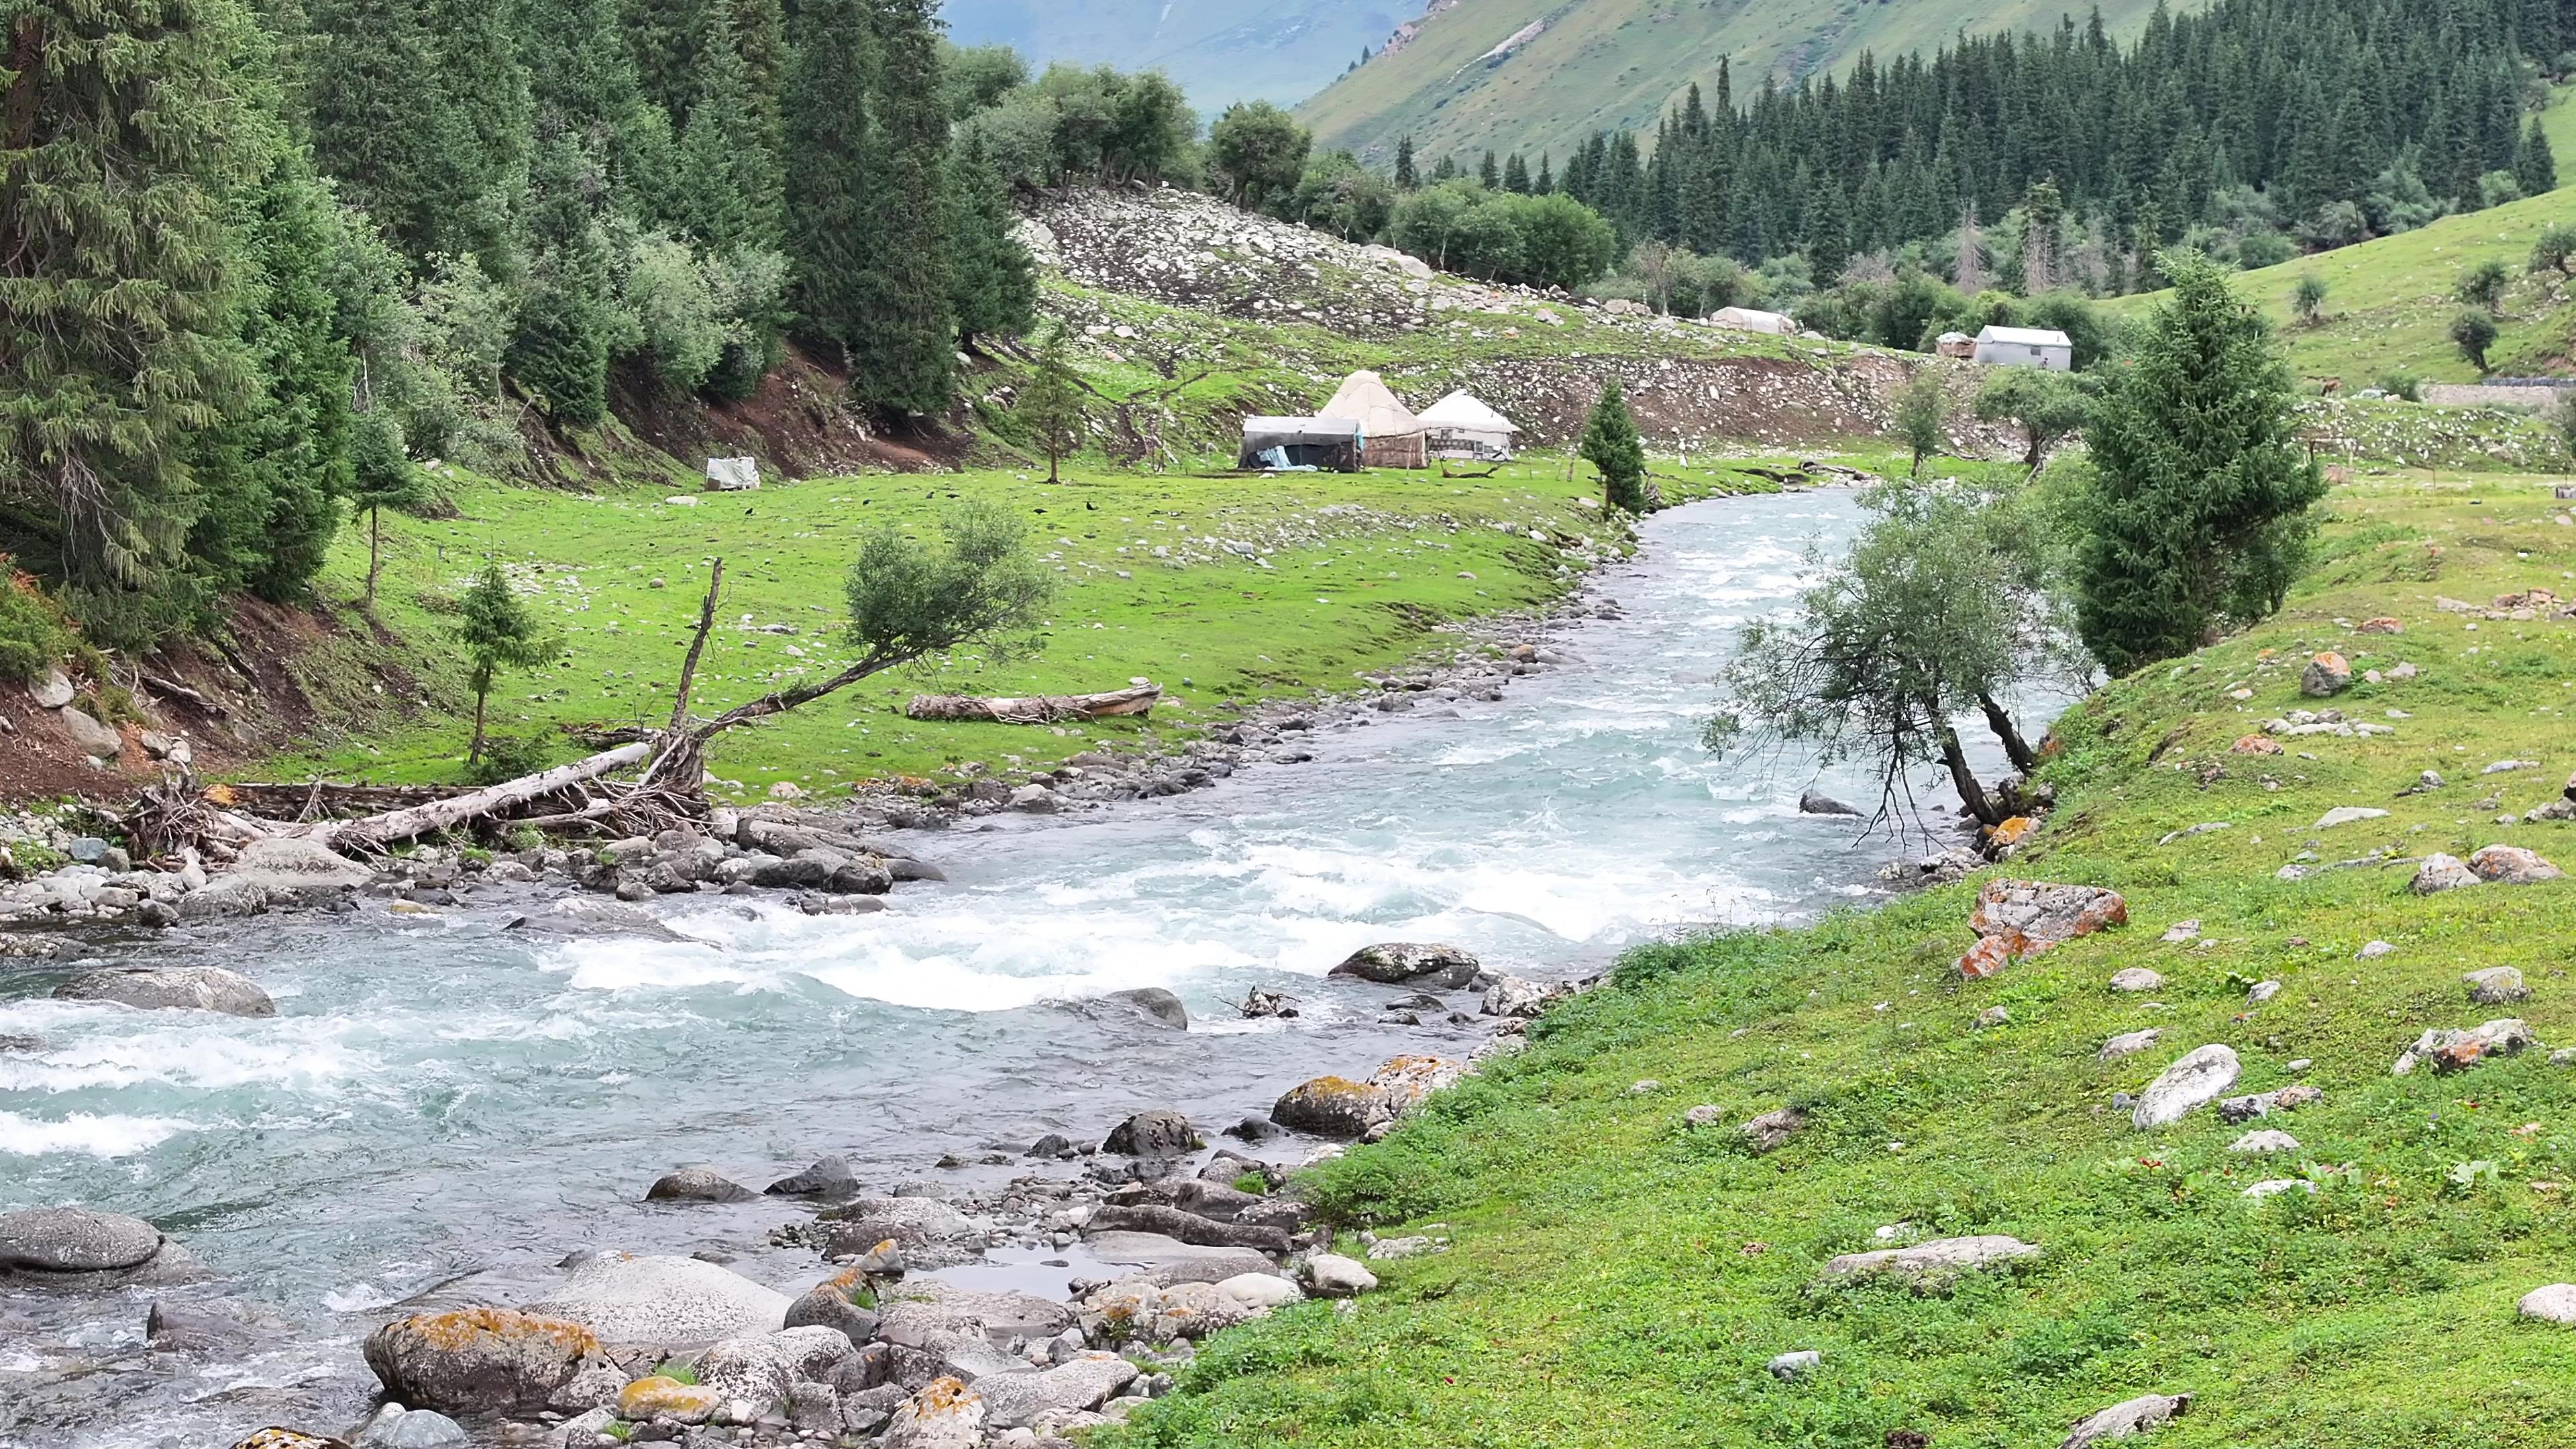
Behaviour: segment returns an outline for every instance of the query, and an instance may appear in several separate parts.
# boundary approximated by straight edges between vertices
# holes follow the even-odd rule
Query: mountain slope
[[[1418,9],[1417,0],[1202,0],[1186,5],[1174,0],[949,0],[943,9],[952,39],[963,45],[1005,42],[1042,67],[1050,61],[1116,65],[1125,70],[1160,69],[1180,84],[1202,113],[1212,116],[1234,100],[1263,98],[1289,105],[1319,90]]]
[[[1730,59],[1738,96],[1757,88],[1766,73],[1783,82],[1844,67],[1864,49],[1886,56],[1918,50],[1928,54],[1962,29],[2053,29],[2063,15],[2087,9],[2064,0],[1881,0],[1444,0],[1433,0],[1440,13],[1426,17],[1409,44],[1332,83],[1300,109],[1322,147],[1349,147],[1383,163],[1401,135],[1414,135],[1426,169],[1444,151],[1468,161],[1485,147],[1562,155],[1596,130],[1648,127],[1695,82],[1712,85],[1721,58]],[[2102,0],[2104,23],[2120,34],[2145,21],[2153,0]],[[1544,31],[1488,59],[1528,27],[1544,23]]]

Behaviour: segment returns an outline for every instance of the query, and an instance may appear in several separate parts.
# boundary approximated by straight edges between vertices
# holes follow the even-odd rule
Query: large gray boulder
[[[2150,1431],[2187,1412],[2194,1396],[2185,1393],[2176,1395],[2150,1394],[2131,1399],[2093,1414],[2075,1425],[2059,1449],[2083,1449],[2097,1442],[2130,1438]]]
[[[1177,1157],[1200,1149],[1206,1145],[1184,1113],[1166,1109],[1150,1109],[1132,1115],[1112,1130],[1102,1145],[1102,1151],[1117,1154],[1153,1158]]]
[[[259,839],[242,848],[228,876],[265,891],[272,905],[328,906],[367,885],[374,878],[367,868],[336,854],[318,842],[298,837],[282,836]]]
[[[986,1429],[1005,1429],[1029,1426],[1044,1414],[1092,1411],[1135,1381],[1140,1372],[1136,1365],[1111,1353],[1089,1353],[1038,1373],[1008,1373],[988,1375],[974,1380],[972,1390],[984,1400]]]
[[[907,1261],[918,1267],[943,1266],[975,1256],[985,1242],[985,1228],[943,1200],[924,1197],[862,1197],[818,1215],[823,1255],[829,1259],[866,1255],[880,1242],[891,1240],[906,1251]]]
[[[1169,1206],[1147,1203],[1128,1206],[1102,1205],[1094,1211],[1088,1226],[1103,1232],[1120,1231],[1161,1234],[1185,1243],[1217,1247],[1237,1247],[1284,1255],[1292,1247],[1288,1233],[1282,1228],[1207,1218]]]
[[[1385,943],[1364,947],[1331,969],[1329,976],[1357,978],[1383,984],[1408,984],[1431,990],[1455,990],[1469,985],[1480,971],[1479,962],[1471,953],[1455,946],[1426,943]]]
[[[1259,1249],[1188,1244],[1166,1235],[1135,1231],[1094,1229],[1085,1233],[1085,1245],[1092,1256],[1105,1262],[1142,1269],[1140,1275],[1164,1284],[1188,1281],[1219,1282],[1244,1274],[1276,1272],[1275,1264]]]
[[[881,1290],[878,1302],[880,1321],[877,1336],[884,1341],[918,1348],[931,1346],[942,1333],[984,1338],[1004,1345],[1014,1338],[1038,1341],[1058,1335],[1074,1324],[1074,1312],[1062,1302],[1025,1293],[963,1288],[935,1278],[913,1278]]]
[[[841,1364],[851,1357],[855,1348],[841,1329],[816,1325],[727,1338],[709,1347],[694,1366],[699,1385],[715,1391],[728,1405],[746,1404],[762,1414],[784,1404],[794,1383],[832,1380]]]
[[[462,1414],[540,1411],[601,1347],[591,1330],[577,1323],[499,1308],[473,1308],[442,1313],[417,1315],[380,1326],[365,1342],[363,1355],[391,1398],[404,1404]]]
[[[710,1166],[693,1165],[680,1167],[656,1180],[647,1190],[646,1201],[667,1201],[729,1203],[755,1200],[760,1195],[727,1178]]]
[[[1186,1005],[1173,993],[1163,988],[1146,987],[1109,992],[1107,999],[1122,1005],[1157,1025],[1177,1030],[1185,1030],[1190,1025]]]
[[[1921,1290],[1937,1289],[1970,1272],[1998,1264],[2038,1256],[2043,1249],[2005,1235],[1981,1235],[1931,1241],[1903,1248],[1844,1254],[1829,1260],[1823,1274],[1828,1282],[1858,1282],[1884,1278]]]
[[[253,1018],[273,1017],[277,1012],[273,1000],[259,985],[236,973],[216,966],[186,967],[114,967],[87,972],[58,986],[53,994],[57,999],[112,1002],[141,1009],[192,1009]]]
[[[2133,1124],[2137,1130],[2150,1130],[2176,1123],[2191,1112],[2225,1096],[2239,1078],[2241,1067],[2235,1052],[2223,1045],[2212,1044],[2199,1047],[2179,1058],[2148,1085],[2133,1110]]]
[[[972,1449],[981,1442],[985,1411],[984,1400],[955,1377],[939,1377],[895,1407],[880,1449]]]
[[[445,1415],[429,1409],[408,1410],[399,1403],[387,1403],[358,1431],[353,1440],[354,1449],[465,1449],[471,1441],[464,1428]]]
[[[0,1215],[0,1269],[58,1273],[113,1271],[137,1267],[149,1261],[162,1249],[163,1235],[149,1223],[133,1217],[81,1208],[40,1208]]]
[[[720,1266],[689,1257],[600,1253],[579,1261],[555,1289],[525,1309],[528,1313],[579,1324],[608,1343],[691,1346],[751,1333],[775,1332],[784,1327],[788,1297]]]
[[[584,937],[607,935],[628,935],[681,943],[692,939],[637,907],[587,896],[577,896],[559,900],[540,912],[515,918],[502,929],[538,935]]]

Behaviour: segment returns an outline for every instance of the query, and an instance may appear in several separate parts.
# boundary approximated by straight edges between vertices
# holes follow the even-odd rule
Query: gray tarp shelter
[[[1363,425],[1358,420],[1315,417],[1247,417],[1242,423],[1242,441],[1237,464],[1239,468],[1309,467],[1325,471],[1358,472],[1366,442]]]

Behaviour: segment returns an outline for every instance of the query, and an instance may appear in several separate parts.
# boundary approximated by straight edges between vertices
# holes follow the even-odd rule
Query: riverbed
[[[1499,703],[1441,703],[1314,732],[1311,763],[1255,766],[1205,792],[1063,816],[998,818],[912,840],[951,880],[900,887],[882,915],[814,917],[739,896],[666,898],[655,908],[696,943],[534,940],[498,930],[523,902],[491,894],[437,916],[282,917],[98,944],[99,958],[218,963],[252,976],[278,1000],[274,1020],[159,1013],[45,999],[63,969],[0,976],[0,1036],[35,1040],[0,1052],[0,1210],[71,1202],[148,1217],[207,1264],[212,1280],[162,1295],[243,1299],[275,1319],[249,1350],[193,1359],[153,1354],[143,1340],[152,1289],[85,1291],[0,1280],[0,1446],[207,1445],[273,1421],[336,1431],[370,1401],[357,1343],[402,1302],[520,1301],[580,1247],[709,1253],[792,1293],[822,1274],[810,1251],[767,1247],[767,1232],[810,1211],[787,1202],[647,1207],[643,1189],[673,1165],[705,1162],[754,1187],[836,1152],[875,1190],[918,1179],[985,1185],[1034,1169],[1016,1151],[1050,1131],[1093,1142],[1131,1110],[1180,1107],[1212,1135],[1312,1074],[1365,1072],[1400,1050],[1465,1053],[1492,1024],[1380,1025],[1392,989],[1324,981],[1328,967],[1373,940],[1451,941],[1507,973],[1558,978],[1601,970],[1628,944],[1697,926],[1795,921],[1876,895],[1878,866],[1919,843],[1861,838],[1856,821],[1798,814],[1802,788],[1866,798],[1866,780],[1710,757],[1697,738],[1740,623],[1794,596],[1812,543],[1837,552],[1861,515],[1847,492],[1716,500],[1656,516],[1641,556],[1592,583],[1624,616],[1556,625],[1550,642],[1578,661],[1514,681]],[[1105,992],[1143,985],[1174,990],[1194,1019],[1183,1033],[1099,1003]],[[1297,1018],[1242,1021],[1231,1005],[1256,985],[1300,998]],[[1311,1143],[1263,1149],[1291,1161]]]

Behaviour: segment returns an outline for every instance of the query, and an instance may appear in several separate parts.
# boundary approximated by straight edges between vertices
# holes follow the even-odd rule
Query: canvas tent
[[[1246,417],[1243,422],[1237,467],[1247,469],[1307,468],[1353,473],[1359,470],[1364,437],[1360,423],[1350,419],[1308,417]]]
[[[1375,371],[1361,371],[1351,374],[1317,415],[1324,419],[1353,419],[1363,430],[1362,464],[1369,467],[1420,468],[1429,466],[1424,424],[1399,401]]]
[[[1426,432],[1429,451],[1432,457],[1468,460],[1503,461],[1511,458],[1521,429],[1509,419],[1463,390],[1450,394],[1419,415]]]

